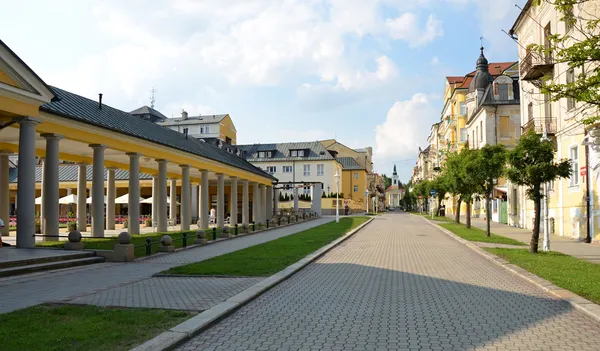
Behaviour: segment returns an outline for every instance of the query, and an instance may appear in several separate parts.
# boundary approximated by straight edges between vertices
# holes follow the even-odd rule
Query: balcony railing
[[[538,80],[552,70],[554,63],[553,57],[550,55],[544,55],[537,52],[533,52],[529,51],[526,55],[524,59],[520,63],[520,71],[521,79],[527,81],[534,80]]]
[[[542,134],[545,132],[549,135],[554,135],[557,131],[557,121],[556,117],[541,117],[537,118],[534,118],[530,120],[522,126],[522,132],[526,133],[532,129],[536,134]]]

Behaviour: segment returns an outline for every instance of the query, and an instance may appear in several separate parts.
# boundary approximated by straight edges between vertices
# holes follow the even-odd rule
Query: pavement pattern
[[[526,281],[489,261],[419,218],[408,214],[388,214],[376,218],[371,224],[303,270],[181,346],[177,350],[460,350],[598,350],[597,336],[600,332],[600,323],[575,310],[566,302],[550,295]]]
[[[86,266],[43,272],[20,276],[0,278],[0,314],[48,302],[68,302],[76,300],[78,304],[84,301],[106,303],[110,299],[117,306],[135,307],[146,300],[146,304],[154,304],[153,307],[170,308],[176,304],[169,301],[182,297],[176,289],[165,289],[163,295],[150,295],[155,297],[156,301],[149,301],[148,297],[151,293],[142,288],[144,284],[129,288],[125,286],[149,279],[154,280],[153,275],[173,267],[193,262],[197,262],[290,235],[332,221],[331,216],[317,219],[238,238],[168,254],[161,254],[133,263],[102,263]],[[218,299],[222,301],[236,294],[227,295],[223,293]],[[187,279],[197,282],[199,278],[192,277]],[[130,288],[131,295],[122,294]],[[194,299],[188,299],[190,304],[196,303]],[[238,290],[228,287],[228,291]],[[192,310],[200,308],[192,305]],[[211,280],[210,285],[217,284]],[[87,295],[89,299],[81,299]],[[152,281],[149,285],[156,284]],[[89,295],[101,294],[97,296]]]

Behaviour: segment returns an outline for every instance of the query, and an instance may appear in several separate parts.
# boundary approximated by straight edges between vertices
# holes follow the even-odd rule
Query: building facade
[[[392,181],[390,186],[386,190],[386,206],[392,208],[396,208],[400,207],[400,203],[404,195],[404,188],[400,185],[398,175],[396,169],[396,165],[394,165],[392,176]]]
[[[229,114],[210,115],[188,116],[187,111],[182,111],[181,117],[173,118],[169,118],[161,121],[157,121],[157,123],[168,128],[198,139],[217,139],[227,144],[234,145],[237,143],[237,131]]]

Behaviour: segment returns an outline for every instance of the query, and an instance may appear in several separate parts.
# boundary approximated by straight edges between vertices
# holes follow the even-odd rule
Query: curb
[[[189,339],[240,308],[273,287],[290,277],[352,236],[374,220],[371,216],[367,221],[343,236],[324,246],[295,263],[256,284],[221,303],[218,304],[207,310],[160,334],[154,338],[130,350],[132,351],[170,350],[179,344]]]
[[[433,222],[423,218],[428,223],[457,241],[462,243],[476,252],[480,255],[505,269],[510,272],[531,283],[546,292],[567,302],[573,307],[591,317],[597,321],[600,321],[600,305],[594,303],[568,290],[558,286],[512,263],[483,249],[472,242],[463,239],[446,229]]]

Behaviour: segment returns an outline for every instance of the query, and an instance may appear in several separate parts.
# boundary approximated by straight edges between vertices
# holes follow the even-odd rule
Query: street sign
[[[587,174],[587,168],[586,166],[582,166],[581,168],[580,166],[580,175],[582,176],[586,176]]]
[[[436,190],[435,189],[431,189],[430,194],[431,196],[435,196],[436,194]]]

